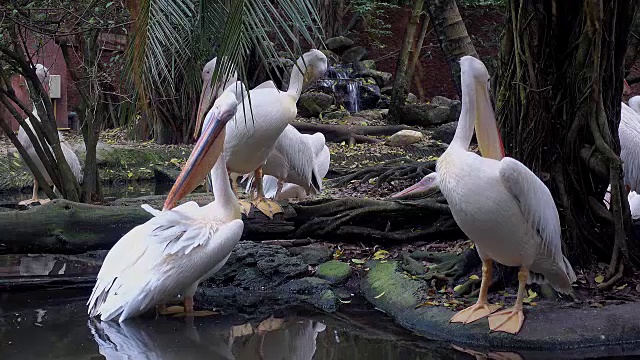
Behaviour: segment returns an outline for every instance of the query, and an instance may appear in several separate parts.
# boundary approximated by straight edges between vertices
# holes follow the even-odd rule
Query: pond
[[[0,295],[0,357],[5,360],[12,359],[213,359],[453,359],[469,358],[445,344],[420,339],[397,327],[381,313],[373,310],[353,311],[348,315],[327,315],[300,308],[263,321],[248,322],[237,317],[220,315],[208,317],[185,318],[149,317],[130,320],[121,325],[116,322],[103,322],[87,319],[85,304],[88,290],[61,289],[54,291],[31,291]]]

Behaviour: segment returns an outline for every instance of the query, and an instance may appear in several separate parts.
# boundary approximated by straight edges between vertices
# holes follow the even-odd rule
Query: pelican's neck
[[[298,67],[302,68],[305,65],[301,64],[296,64],[299,66],[293,66],[288,88],[287,93],[293,96],[297,100],[300,96],[303,87],[304,81],[304,76]]]
[[[474,129],[474,121],[477,114],[477,107],[475,86],[473,77],[463,76],[461,79],[462,101],[461,111],[456,131],[450,146],[451,147],[467,150],[470,144]]]
[[[230,215],[231,219],[239,219],[241,216],[241,209],[237,199],[230,185],[229,178],[226,166],[226,157],[222,154],[221,154],[211,171],[212,189],[215,199],[214,204],[218,207],[228,210]]]

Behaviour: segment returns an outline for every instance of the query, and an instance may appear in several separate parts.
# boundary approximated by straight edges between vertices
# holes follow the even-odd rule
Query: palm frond
[[[200,78],[202,66],[215,55],[219,58],[211,81],[214,85],[223,84],[232,76],[235,68],[242,79],[247,79],[247,72],[256,69],[247,69],[246,63],[253,48],[267,69],[270,61],[278,58],[278,50],[285,51],[291,59],[298,57],[302,51],[296,32],[312,47],[317,47],[313,39],[323,39],[318,15],[310,0],[280,0],[275,2],[268,0],[141,0],[131,12],[136,18],[128,59],[127,77],[131,82],[139,109],[152,121],[163,121],[174,127],[188,123],[185,129],[193,129],[195,115],[194,109],[202,84]],[[171,106],[175,108],[161,111],[157,106]]]

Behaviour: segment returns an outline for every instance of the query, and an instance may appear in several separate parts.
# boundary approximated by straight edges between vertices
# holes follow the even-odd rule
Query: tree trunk
[[[398,59],[389,109],[388,118],[392,123],[400,123],[402,108],[405,103],[410,80],[407,76],[408,63],[411,55],[416,31],[420,18],[424,1],[422,0],[414,0],[411,17],[406,29],[404,40]]]
[[[625,78],[630,74],[632,68],[635,64],[640,56],[640,10],[636,8],[631,25],[630,33],[628,37],[628,41],[627,52],[625,56]]]
[[[431,193],[426,197],[409,201],[389,201],[353,198],[330,199],[294,204],[282,204],[285,212],[270,219],[253,209],[248,217],[242,216],[245,223],[243,239],[258,240],[275,240],[312,238],[330,241],[367,242],[385,242],[428,241],[461,238],[462,234],[455,223],[441,194]],[[87,251],[110,249],[126,232],[150,219],[151,215],[138,205],[145,203],[160,209],[166,196],[150,196],[146,197],[114,202],[112,206],[100,206],[76,203],[58,199],[29,210],[0,213],[0,226],[2,233],[0,244],[0,254],[31,253],[82,253]],[[211,201],[210,195],[194,194],[186,198],[203,205]]]
[[[408,82],[411,82],[417,63],[418,63],[424,40],[426,36],[429,27],[430,21],[429,15],[425,13],[421,22],[421,30],[415,47],[412,56],[412,58],[407,71],[407,76]]]
[[[83,173],[82,202],[93,202],[101,200],[102,195],[97,165],[97,146],[101,125],[105,116],[104,106],[101,94],[102,90],[98,81],[98,55],[99,47],[98,38],[100,31],[94,30],[76,36],[77,42],[82,52],[83,67],[79,68],[73,65],[69,51],[67,40],[60,40],[59,44],[62,50],[63,56],[74,84],[81,96],[81,102],[78,114],[81,122],[81,129],[86,150],[85,161]]]
[[[459,59],[464,56],[472,56],[479,58],[468,34],[464,23],[461,17],[455,0],[432,0],[427,2],[429,7],[427,9],[442,50],[452,73],[452,78],[459,96],[461,96]]]
[[[497,87],[497,117],[503,134],[506,154],[521,161],[536,173],[549,173],[550,177],[547,183],[556,201],[562,223],[565,252],[572,262],[580,263],[611,260],[608,276],[620,270],[619,250],[626,254],[626,234],[630,220],[629,209],[622,181],[622,167],[618,134],[623,74],[623,62],[633,7],[629,2],[596,0],[582,2],[509,0],[507,4],[507,25],[502,40]],[[606,211],[602,200],[607,186],[612,183],[612,212]]]

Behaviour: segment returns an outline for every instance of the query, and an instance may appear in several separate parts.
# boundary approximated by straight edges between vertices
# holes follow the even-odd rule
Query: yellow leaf
[[[537,293],[533,291],[530,288],[528,291],[528,297],[529,299],[533,299],[537,297]]]
[[[604,276],[600,275],[596,276],[594,280],[595,280],[595,282],[599,284],[603,282],[604,280]]]
[[[376,260],[380,260],[385,258],[389,256],[389,252],[385,250],[379,250],[375,253],[374,254],[373,259]]]
[[[470,248],[473,249],[475,248],[475,244],[471,244]]]
[[[365,262],[364,260],[360,259],[351,259],[352,262],[356,264],[364,264]]]
[[[385,294],[385,291],[383,291],[383,292],[376,296],[375,295],[375,299],[377,299],[381,297]]]
[[[537,306],[537,303],[536,302],[532,302],[528,304],[532,306]]]
[[[625,289],[627,286],[626,282],[625,284],[624,284],[620,286],[616,287],[616,289],[621,290]]]
[[[474,280],[478,280],[480,279],[477,275],[473,274],[475,275],[471,275],[469,278],[469,279]]]
[[[459,292],[459,291],[462,287],[462,285],[458,285],[454,287],[453,291],[457,293]]]
[[[335,260],[336,259],[342,256],[343,255],[343,251],[341,249],[337,249],[334,254],[333,256]]]
[[[526,303],[530,303],[532,299],[530,298],[526,298],[522,300],[524,301],[522,302]]]

